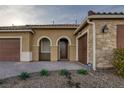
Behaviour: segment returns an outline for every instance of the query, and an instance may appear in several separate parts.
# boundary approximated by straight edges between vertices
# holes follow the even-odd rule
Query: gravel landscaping
[[[29,78],[26,80],[22,80],[18,77],[13,77],[1,80],[0,81],[0,87],[7,88],[7,87],[10,88],[32,88],[30,87],[35,88],[66,88],[70,87],[67,82],[68,80],[65,76],[61,76],[59,73],[59,71],[51,71],[49,75],[50,76],[40,76],[40,74],[39,73],[35,73],[31,74],[30,78]],[[80,87],[83,88],[94,88],[98,87],[97,88],[101,87],[102,89],[102,87],[105,88],[103,87],[109,88],[114,87],[112,88],[117,87],[119,87],[117,88],[122,87],[123,89],[124,85],[124,78],[122,78],[114,74],[114,71],[106,70],[101,70],[99,71],[93,72],[89,72],[89,74],[85,75],[80,75],[75,72],[77,71],[70,71],[71,73],[72,81],[75,83],[80,83]],[[71,86],[74,87],[76,86]]]

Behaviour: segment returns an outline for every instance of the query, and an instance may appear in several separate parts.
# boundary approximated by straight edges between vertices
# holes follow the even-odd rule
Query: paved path
[[[50,71],[54,71],[62,69],[75,70],[83,68],[83,65],[80,64],[75,62],[0,62],[0,79],[9,77],[18,75],[19,74],[22,72],[38,72],[42,69],[48,69]]]

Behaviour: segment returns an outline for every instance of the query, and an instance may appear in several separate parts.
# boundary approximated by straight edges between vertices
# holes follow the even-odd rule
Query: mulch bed
[[[49,73],[51,74],[48,76],[40,76],[39,73],[32,73],[30,78],[29,78],[26,80],[22,80],[18,77],[13,77],[2,80],[1,79],[2,83],[0,83],[0,87],[7,88],[68,88],[70,87],[67,82],[68,80],[65,76],[61,76],[58,71],[54,71]],[[105,70],[102,70],[94,72],[89,72],[89,74],[85,75],[80,75],[75,72],[77,71],[70,71],[71,73],[72,81],[76,83],[80,83],[80,87],[83,88],[101,88],[99,87],[103,88],[106,87],[104,88],[119,87],[117,88],[122,87],[123,89],[124,85],[124,78],[118,76],[114,74],[114,71]],[[76,86],[71,86],[74,87]]]

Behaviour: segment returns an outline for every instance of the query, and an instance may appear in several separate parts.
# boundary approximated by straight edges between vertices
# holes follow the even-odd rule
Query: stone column
[[[56,61],[58,60],[58,46],[51,46],[51,61],[55,62]]]
[[[70,61],[76,61],[76,46],[75,45],[71,45],[70,47],[69,45],[69,57]]]
[[[39,61],[39,46],[33,46],[32,51],[32,60],[35,61]]]

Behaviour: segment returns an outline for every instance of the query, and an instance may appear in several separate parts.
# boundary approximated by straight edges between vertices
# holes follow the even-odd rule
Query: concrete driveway
[[[75,70],[83,68],[83,65],[82,65],[77,62],[0,62],[0,79],[6,78],[9,77],[18,75],[22,72],[38,72],[42,69],[48,69],[50,71],[54,71],[62,69],[73,70]]]

